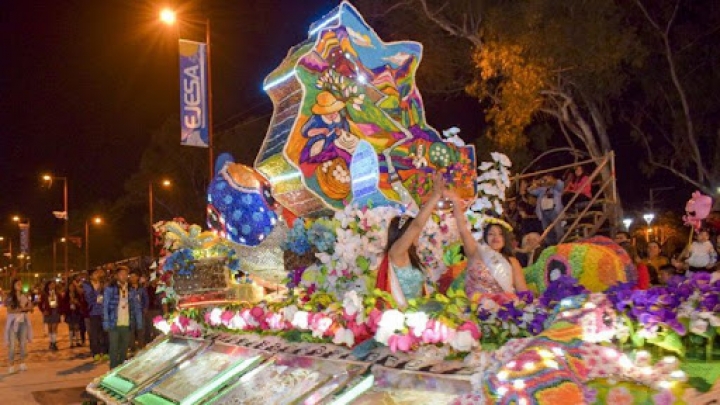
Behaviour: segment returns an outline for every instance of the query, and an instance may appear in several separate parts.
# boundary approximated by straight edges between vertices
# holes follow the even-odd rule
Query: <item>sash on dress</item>
[[[467,267],[465,278],[465,292],[467,297],[470,298],[475,294],[479,293],[482,294],[492,293],[493,294],[506,292],[504,290],[493,276],[484,261],[480,259],[481,260],[472,260]]]
[[[389,292],[397,304],[398,308],[403,309],[407,307],[407,300],[402,290],[394,269],[389,259],[389,256],[386,254],[383,259],[378,270],[376,285],[377,288],[383,291]]]

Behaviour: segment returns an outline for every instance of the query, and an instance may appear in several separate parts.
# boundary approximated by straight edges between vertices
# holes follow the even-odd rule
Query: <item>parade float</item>
[[[413,214],[432,188],[432,174],[440,169],[470,207],[467,214],[474,233],[496,219],[485,214],[489,210],[501,212],[511,164],[502,153],[492,153],[489,161],[477,164],[473,147],[464,145],[455,127],[439,133],[426,123],[422,100],[414,78],[423,50],[417,42],[383,43],[353,7],[345,2],[310,28],[308,39],[291,50],[281,65],[266,78],[264,87],[276,106],[271,124],[253,168],[235,162],[227,154],[218,158],[217,173],[208,190],[208,233],[178,220],[157,225],[164,247],[162,286],[178,296],[179,309],[154,321],[164,335],[123,365],[90,383],[87,390],[107,403],[164,404],[547,404],[658,404],[711,403],[719,397],[712,388],[720,373],[714,339],[720,326],[720,281],[709,274],[671,280],[666,286],[635,291],[636,270],[625,252],[606,237],[549,247],[525,273],[531,292],[468,296],[456,283],[463,278],[464,263],[456,226],[443,200],[422,232],[416,248],[427,271],[427,294],[400,307],[386,290],[377,288],[377,272],[385,250],[388,224],[395,216]],[[264,297],[263,292],[274,285],[274,294]]]

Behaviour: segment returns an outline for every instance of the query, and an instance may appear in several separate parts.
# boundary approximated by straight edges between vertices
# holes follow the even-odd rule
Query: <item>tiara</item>
[[[412,216],[405,214],[404,214],[400,216],[400,219],[398,224],[398,228],[401,229],[402,229],[408,220],[413,218]]]
[[[499,225],[506,229],[507,231],[512,232],[513,232],[513,227],[507,222],[499,218],[492,217],[488,216],[486,216],[483,220],[484,225],[490,224],[494,224]]]

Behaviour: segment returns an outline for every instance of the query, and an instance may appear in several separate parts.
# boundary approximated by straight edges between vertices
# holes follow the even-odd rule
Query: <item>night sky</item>
[[[50,189],[41,187],[40,175],[47,172],[70,178],[70,209],[85,209],[101,200],[112,202],[122,196],[124,182],[137,170],[143,150],[151,133],[178,112],[177,32],[159,23],[157,16],[163,2],[139,0],[24,0],[4,2],[0,18],[0,36],[3,40],[3,62],[0,68],[0,235],[18,232],[9,217],[16,214],[32,219],[34,245],[48,245],[53,237],[61,234],[62,222],[54,219],[50,211],[62,209],[62,188],[59,182]],[[262,80],[285,56],[289,48],[306,38],[309,25],[337,5],[338,1],[304,0],[210,0],[183,3],[185,13],[206,13],[212,20],[212,39],[214,110],[216,132],[234,125],[239,116],[269,114],[272,106],[262,90]],[[476,100],[464,99],[431,103],[427,98],[429,123],[441,129],[458,124],[465,134],[477,132],[482,124]],[[183,36],[203,39],[198,28],[182,26]],[[258,134],[251,139],[237,141],[259,146],[263,134]]]

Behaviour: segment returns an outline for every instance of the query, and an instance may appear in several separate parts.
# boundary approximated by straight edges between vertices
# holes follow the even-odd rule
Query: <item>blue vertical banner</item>
[[[187,146],[208,147],[209,130],[208,109],[207,60],[207,44],[188,40],[180,39],[179,44],[180,74],[180,106],[181,128],[181,144]]]
[[[20,252],[23,254],[28,254],[30,249],[30,227],[29,223],[20,223],[18,224],[20,235]]]

